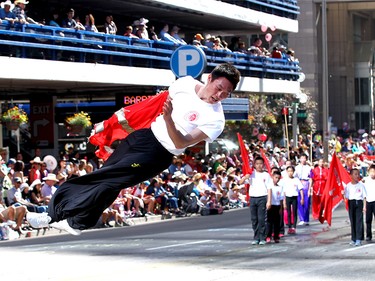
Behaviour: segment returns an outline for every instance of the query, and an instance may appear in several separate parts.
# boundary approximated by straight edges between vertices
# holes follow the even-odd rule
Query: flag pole
[[[289,145],[288,129],[287,118],[287,114],[284,114],[285,124],[285,131],[286,139],[287,153],[287,157],[288,155],[287,159],[290,160]]]

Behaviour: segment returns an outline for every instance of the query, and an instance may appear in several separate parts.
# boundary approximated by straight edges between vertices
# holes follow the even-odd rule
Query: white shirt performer
[[[372,222],[373,218],[375,215],[375,165],[373,164],[369,167],[368,172],[369,176],[365,177],[363,180],[365,187],[367,196],[366,199],[366,220],[365,218],[366,226],[366,241],[371,241],[372,239]]]
[[[169,95],[163,107],[163,114],[155,119],[150,128],[136,130],[123,139],[119,145],[100,169],[86,175],[69,180],[59,187],[50,202],[47,215],[39,214],[28,215],[27,219],[31,226],[37,228],[44,227],[49,224],[53,227],[64,230],[74,235],[80,235],[80,230],[89,228],[95,225],[103,211],[116,199],[121,189],[149,179],[169,167],[172,162],[173,156],[182,153],[186,148],[204,140],[211,142],[217,138],[223,130],[225,121],[221,101],[227,98],[236,87],[240,78],[240,72],[231,64],[225,63],[215,67],[208,76],[206,85],[190,77],[180,78],[169,87]]]

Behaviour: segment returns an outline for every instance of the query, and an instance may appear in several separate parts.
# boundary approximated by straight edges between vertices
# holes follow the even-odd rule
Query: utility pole
[[[298,123],[297,122],[298,107],[298,103],[299,102],[295,101],[293,103],[293,107],[292,124],[293,142],[293,148],[297,148],[298,141],[297,130]]]
[[[375,126],[374,107],[374,50],[372,47],[371,54],[371,58],[369,63],[370,79],[370,103],[371,101],[370,108],[371,112],[370,113],[371,122],[370,123],[371,130],[375,130]]]
[[[328,123],[329,113],[329,107],[328,84],[328,66],[327,43],[327,11],[326,0],[323,0],[322,3],[322,102],[323,110],[322,108],[323,117],[322,115],[323,129],[323,144],[324,152],[323,156],[325,162],[328,162],[329,146],[329,137],[330,135]]]

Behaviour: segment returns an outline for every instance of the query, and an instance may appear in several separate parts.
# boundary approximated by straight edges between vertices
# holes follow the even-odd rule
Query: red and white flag
[[[117,140],[123,139],[133,131],[144,128],[150,128],[152,122],[162,113],[164,104],[168,96],[169,92],[167,91],[163,91],[152,97],[138,103],[124,107],[117,111],[108,119],[99,123],[95,124],[93,129],[89,138],[89,142],[98,147],[95,153],[97,157],[106,161],[113,151],[111,144]]]
[[[319,216],[319,221],[323,224],[325,220],[330,226],[332,221],[332,213],[334,209],[338,206],[343,199],[342,193],[346,185],[351,181],[351,177],[340,162],[335,154],[334,154],[331,161],[329,170],[328,174],[328,178],[323,192],[320,209]]]

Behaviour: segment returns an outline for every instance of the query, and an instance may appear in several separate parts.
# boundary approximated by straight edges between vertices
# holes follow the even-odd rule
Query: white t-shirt
[[[367,197],[366,190],[366,189],[363,183],[361,182],[359,182],[355,184],[352,184],[350,181],[345,188],[345,198],[347,198],[349,200],[362,200]]]
[[[280,205],[280,201],[284,199],[284,196],[283,187],[284,186],[280,185],[280,180],[279,182],[276,186],[273,182],[272,180],[268,188],[271,189],[272,189],[272,193],[271,200],[272,200],[271,205],[275,205],[278,206]]]
[[[190,76],[186,76],[175,81],[169,88],[169,95],[172,99],[173,110],[172,117],[177,129],[185,136],[196,128],[200,129],[204,133],[209,137],[205,140],[210,143],[220,135],[224,128],[225,122],[224,112],[221,103],[211,104],[201,100],[196,93],[195,88],[198,82]],[[177,149],[169,136],[164,118],[161,114],[151,125],[151,130],[160,143],[170,152],[175,155],[183,153],[185,149]]]
[[[270,189],[270,183],[272,182],[272,178],[270,176],[267,172],[258,172],[254,170],[249,179],[250,185],[249,193],[250,197],[255,197],[266,196],[268,193],[268,189]]]
[[[311,170],[312,170],[310,166],[306,164],[304,165],[300,164],[295,167],[295,171],[294,176],[300,179],[301,180],[309,180],[311,176]]]
[[[141,198],[143,198],[144,194],[144,190],[138,187],[137,187],[133,195],[133,196]]]
[[[375,200],[375,179],[373,179],[369,176],[368,176],[364,178],[364,183],[366,190],[367,198],[366,196],[366,201],[369,202],[374,202]]]
[[[284,193],[286,197],[289,197],[298,196],[299,192],[299,190],[303,189],[303,186],[299,179],[295,177],[294,178],[290,178],[289,176],[284,178],[283,179],[282,181]]]

